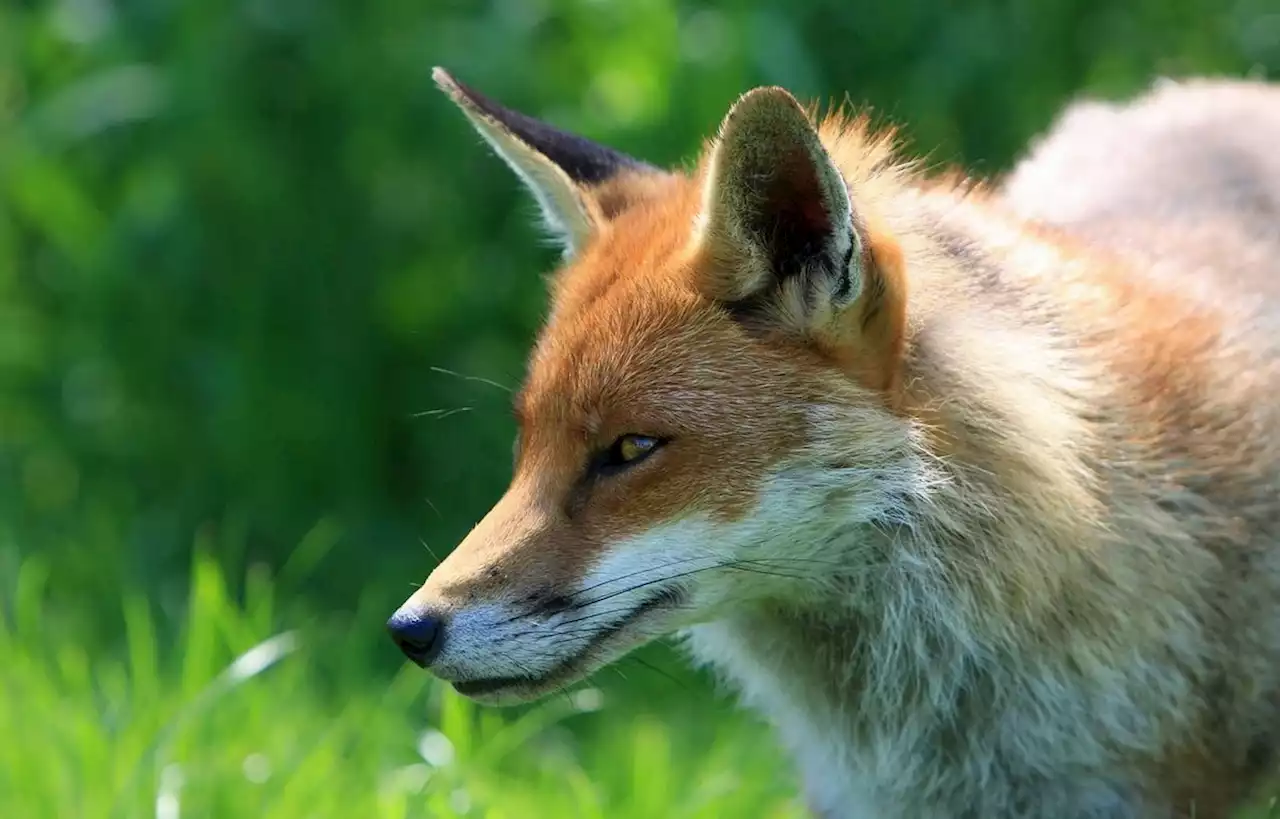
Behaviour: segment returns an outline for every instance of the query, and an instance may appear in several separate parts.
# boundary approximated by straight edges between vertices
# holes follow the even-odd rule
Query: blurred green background
[[[1275,0],[916,0],[912,2],[672,2],[668,0],[522,0],[427,2],[10,0],[0,5],[0,708],[0,730],[23,739],[0,757],[0,815],[177,817],[166,806],[203,816],[793,815],[790,776],[766,733],[660,648],[601,676],[602,695],[553,716],[558,728],[528,728],[547,711],[479,712],[404,669],[381,623],[500,494],[508,475],[513,427],[507,400],[545,306],[542,276],[556,258],[535,227],[533,204],[429,80],[435,64],[508,104],[660,164],[688,161],[739,92],[759,83],[783,84],[802,97],[870,104],[934,160],[999,174],[1071,96],[1132,94],[1159,75],[1280,73],[1280,7]],[[217,676],[236,654],[282,630],[297,629],[274,670]]]

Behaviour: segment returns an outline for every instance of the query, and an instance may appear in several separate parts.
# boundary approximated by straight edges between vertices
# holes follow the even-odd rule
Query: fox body
[[[566,255],[551,281],[551,308],[514,405],[519,427],[513,481],[504,496],[389,623],[405,653],[465,694],[492,704],[532,700],[570,684],[658,635],[681,633],[693,658],[712,665],[771,721],[798,764],[813,813],[831,819],[1225,818],[1272,770],[1280,734],[1280,153],[1280,92],[1263,84],[1216,80],[1164,84],[1128,104],[1075,103],[1000,186],[926,174],[862,118],[807,112],[783,89],[759,88],[740,97],[692,170],[664,171],[505,108],[438,70],[437,80],[532,191]]]

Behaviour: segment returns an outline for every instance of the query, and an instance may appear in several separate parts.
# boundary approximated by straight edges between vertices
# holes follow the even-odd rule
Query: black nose
[[[397,611],[388,621],[387,626],[393,640],[410,661],[424,668],[430,665],[440,651],[443,641],[443,622],[439,619],[431,616],[420,610],[406,607]]]

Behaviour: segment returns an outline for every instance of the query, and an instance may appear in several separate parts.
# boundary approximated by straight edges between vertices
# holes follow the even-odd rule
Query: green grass
[[[520,711],[478,708],[407,664],[381,675],[368,660],[371,645],[394,651],[367,617],[313,619],[283,615],[272,583],[259,576],[234,596],[212,559],[196,558],[187,608],[176,624],[159,620],[148,600],[128,595],[106,616],[119,618],[123,641],[99,648],[78,637],[95,631],[65,611],[39,562],[28,559],[0,590],[0,783],[0,816],[28,819],[231,817],[275,818],[539,817],[801,817],[786,765],[762,728],[699,696],[684,714],[653,711],[590,687]]]
[[[45,565],[29,557],[13,576],[0,580],[0,817],[79,819],[222,817],[266,819],[355,819],[580,817],[584,819],[695,819],[717,817],[804,818],[786,762],[766,730],[702,688],[668,690],[651,680],[583,688],[521,710],[477,707],[407,663],[381,674],[370,654],[389,655],[374,612],[319,619],[284,613],[273,582],[254,574],[234,596],[214,560],[197,554],[186,607],[176,624],[159,620],[150,601],[124,594],[110,622],[93,628],[51,589]],[[82,636],[116,631],[124,639],[100,648]],[[1280,817],[1272,799],[1240,819]]]

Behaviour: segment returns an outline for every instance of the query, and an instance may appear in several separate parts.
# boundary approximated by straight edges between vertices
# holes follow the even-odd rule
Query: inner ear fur
[[[695,252],[700,287],[754,333],[800,338],[837,363],[842,370],[872,389],[898,391],[906,325],[906,266],[903,251],[892,231],[872,212],[857,207],[856,195],[828,152],[811,117],[789,93],[776,87],[750,91],[732,107],[705,157],[702,170],[703,206],[695,228]]]
[[[853,303],[840,310],[804,304],[805,294],[799,279],[785,279],[742,299],[717,299],[721,306],[753,336],[809,345],[864,387],[883,392],[889,404],[900,401],[902,364],[906,342],[908,287],[905,254],[895,234],[876,218],[870,218],[862,230],[861,288]],[[698,251],[692,262],[703,280],[724,277],[723,260]]]
[[[856,297],[859,286],[855,264],[859,238],[854,228],[854,216],[845,180],[834,166],[806,112],[786,90],[777,87],[755,89],[742,96],[727,113],[705,162],[699,237],[707,252],[723,262],[721,279],[711,284],[722,298],[742,299],[768,288],[772,282],[802,276],[822,292],[814,295],[846,304]]]

